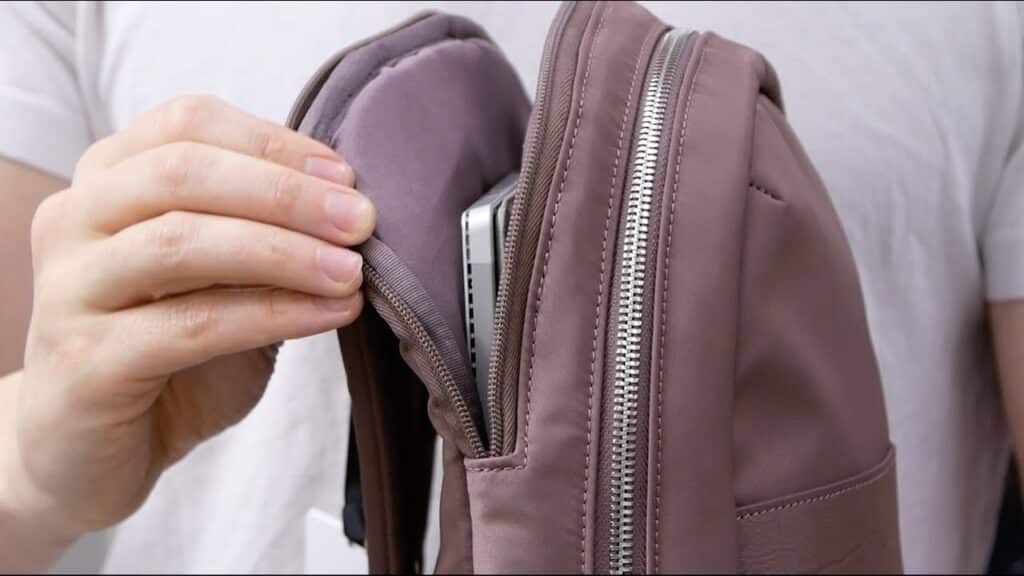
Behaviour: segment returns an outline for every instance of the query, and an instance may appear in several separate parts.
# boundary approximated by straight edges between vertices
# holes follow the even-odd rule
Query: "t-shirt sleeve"
[[[93,139],[79,85],[75,62],[74,13],[75,3],[19,2],[0,2],[0,155],[67,179],[71,177],[77,160]]]

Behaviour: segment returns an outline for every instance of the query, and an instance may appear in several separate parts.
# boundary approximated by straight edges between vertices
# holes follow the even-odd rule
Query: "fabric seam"
[[[589,491],[590,452],[592,444],[593,412],[593,395],[596,371],[596,352],[605,283],[606,265],[608,253],[608,235],[614,203],[614,189],[619,176],[626,125],[634,96],[640,67],[645,49],[652,34],[649,32],[644,39],[638,52],[624,109],[617,141],[615,160],[611,174],[605,222],[603,231],[601,264],[597,289],[592,338],[591,359],[591,367],[589,378],[587,404],[588,411],[587,416],[586,462],[584,472],[584,486],[583,509],[581,520],[581,573],[586,569],[586,550],[585,546]]]
[[[395,67],[404,60],[412,57],[426,49],[449,43],[460,43],[475,40],[487,41],[479,37],[457,37],[448,32],[445,36],[432,43],[416,47],[379,63],[365,75],[356,88],[345,99],[339,108],[337,124],[332,128],[328,138],[328,145],[335,149],[337,145],[336,139],[342,125],[347,118],[348,109],[354,99],[364,92],[367,86],[380,75],[383,70]],[[340,63],[340,60],[325,78],[325,84]]]
[[[875,476],[849,486],[837,489],[817,496],[809,497],[793,502],[778,505],[767,509],[739,514],[736,515],[737,520],[745,520],[771,513],[788,510],[794,508],[834,499],[851,492],[863,489],[882,480],[891,473],[892,467],[890,462],[879,474]]]
[[[603,17],[596,31],[588,53],[588,62],[581,85],[579,104],[575,117],[574,128],[553,209],[551,222],[548,228],[548,237],[545,246],[544,262],[538,284],[536,299],[537,303],[533,318],[533,324],[530,337],[530,365],[527,382],[523,434],[523,464],[513,467],[502,466],[471,469],[477,472],[490,472],[506,470],[525,470],[528,460],[529,432],[532,398],[532,388],[535,360],[537,327],[542,317],[541,310],[550,254],[552,248],[558,213],[565,186],[566,175],[571,166],[582,115],[584,107],[594,50],[604,21]]]
[[[586,552],[586,523],[588,512],[589,484],[588,480],[590,463],[590,449],[592,438],[593,406],[593,379],[594,381],[598,320],[602,289],[602,285],[598,284],[598,308],[595,312],[595,316],[591,355],[591,371],[588,381],[587,406],[585,457],[585,465],[583,475],[583,494],[580,521],[580,572],[585,574]],[[586,76],[589,77],[591,63],[603,30],[607,16],[615,7],[615,3],[609,3],[600,20],[589,57]],[[610,219],[612,201],[609,200],[603,237],[601,271],[598,277],[603,280],[607,241],[607,231]],[[616,164],[617,171],[619,150],[617,151]],[[565,174],[563,174],[562,187],[565,182]],[[582,99],[580,117],[582,116]],[[621,131],[620,133],[620,149],[621,147]],[[569,167],[567,161],[566,174]]]
[[[660,572],[660,516],[661,494],[662,454],[663,443],[662,438],[662,397],[664,373],[664,353],[666,314],[669,307],[669,286],[672,240],[680,171],[684,151],[690,108],[709,43],[706,40],[700,54],[691,83],[683,116],[679,139],[679,149],[676,156],[676,163],[673,181],[664,263],[665,274],[663,283],[662,296],[661,324],[659,332],[659,372],[657,390],[657,459],[655,489],[655,514],[654,518],[655,532],[653,540],[654,544],[654,573]]]

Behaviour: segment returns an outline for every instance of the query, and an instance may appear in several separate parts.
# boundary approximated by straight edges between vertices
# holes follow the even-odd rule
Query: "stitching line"
[[[396,67],[402,60],[415,56],[425,49],[449,42],[467,42],[471,40],[483,40],[476,37],[457,37],[448,32],[445,37],[431,44],[417,47],[378,63],[375,67],[368,71],[355,89],[347,95],[338,109],[337,122],[328,138],[329,145],[333,148],[337,147],[337,137],[341,126],[347,118],[348,107],[355,98],[360,95],[367,86],[381,74],[384,69]],[[324,85],[333,73],[334,67],[325,78]],[[318,96],[323,86],[317,90]],[[339,60],[335,67],[342,62]]]
[[[786,510],[805,505],[817,503],[828,500],[834,499],[850,492],[860,490],[879,481],[889,474],[889,469],[888,467],[877,475],[871,478],[864,480],[853,485],[842,488],[820,495],[803,499],[797,501],[779,505],[763,510],[739,514],[736,515],[738,520],[744,520],[771,513]]]
[[[627,99],[624,108],[616,148],[616,154],[610,179],[606,216],[602,239],[602,251],[599,281],[597,288],[591,355],[591,369],[589,377],[587,408],[588,406],[586,453],[586,460],[584,472],[584,487],[583,510],[581,517],[580,535],[581,555],[581,572],[585,572],[585,546],[589,491],[590,449],[592,445],[593,410],[593,394],[596,372],[596,351],[598,340],[600,314],[603,302],[608,246],[608,235],[614,202],[614,192],[619,173],[621,162],[626,124],[634,94],[643,53],[650,37],[650,33],[645,38],[637,55]],[[614,4],[607,10],[610,12]]]
[[[525,464],[512,467],[510,466],[482,467],[478,468],[467,465],[466,468],[467,472],[476,473],[485,473],[505,471],[509,471],[522,470],[526,468]]]
[[[660,518],[663,434],[662,433],[662,400],[664,365],[664,351],[666,316],[669,305],[669,282],[673,229],[681,164],[687,131],[688,117],[697,83],[708,45],[705,41],[696,67],[685,106],[679,140],[679,150],[677,154],[673,184],[666,244],[666,252],[663,265],[665,272],[662,295],[661,325],[659,332],[659,371],[657,391],[657,459],[655,491],[654,573],[660,572]]]
[[[605,270],[605,265],[608,229],[610,221],[614,183],[614,177],[610,191],[602,242],[602,256],[597,295],[591,353],[591,369],[588,381],[585,459],[585,465],[583,473],[583,494],[580,521],[580,572],[585,573],[586,551],[586,523],[588,512],[590,453],[592,438],[593,408],[593,395],[599,315],[602,298],[602,289]],[[594,48],[596,48],[608,14],[615,8],[615,4],[610,4],[603,14],[594,38]],[[624,130],[625,114],[620,132],[613,175],[617,173]],[[592,60],[594,49],[589,56]],[[636,71],[632,79],[635,83]],[[588,60],[588,75],[590,64]]]
[[[548,237],[545,246],[544,263],[538,285],[537,294],[537,304],[533,316],[533,324],[530,336],[530,363],[526,391],[526,402],[523,433],[524,437],[523,464],[513,467],[502,466],[472,469],[477,472],[489,472],[507,470],[525,470],[528,459],[529,432],[532,398],[532,388],[535,360],[537,327],[542,317],[541,311],[549,261],[559,209],[564,191],[566,176],[571,166],[582,115],[584,108],[594,51],[608,11],[603,14],[588,54],[587,65],[582,82],[579,103],[575,118],[574,128],[553,209],[552,219],[548,229]]]
[[[764,195],[769,198],[778,202],[784,202],[784,200],[778,195],[754,183],[749,184],[750,189],[754,190]]]

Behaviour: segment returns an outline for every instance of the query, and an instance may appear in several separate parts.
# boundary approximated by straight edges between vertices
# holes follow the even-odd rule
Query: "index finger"
[[[244,112],[212,96],[183,96],[164,103],[145,113],[129,127],[96,143],[86,151],[76,167],[75,177],[84,176],[112,166],[141,152],[175,142],[194,142],[222,148],[282,165],[301,171],[305,170],[308,159],[320,157],[336,161],[342,160],[330,147],[287,128]],[[344,164],[344,173],[339,183],[354,187],[354,172]]]

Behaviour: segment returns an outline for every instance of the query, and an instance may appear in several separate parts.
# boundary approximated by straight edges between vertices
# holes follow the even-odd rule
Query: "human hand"
[[[362,243],[373,230],[374,209],[354,188],[354,174],[330,148],[289,130],[252,117],[210,97],[184,97],[156,108],[125,130],[95,144],[81,157],[70,188],[48,198],[38,209],[33,224],[34,306],[13,426],[9,432],[16,450],[7,490],[14,510],[71,536],[109,526],[129,515],[142,504],[161,472],[205,440],[242,419],[258,401],[272,372],[277,341],[320,333],[349,323],[361,312],[361,258],[345,247]]]

